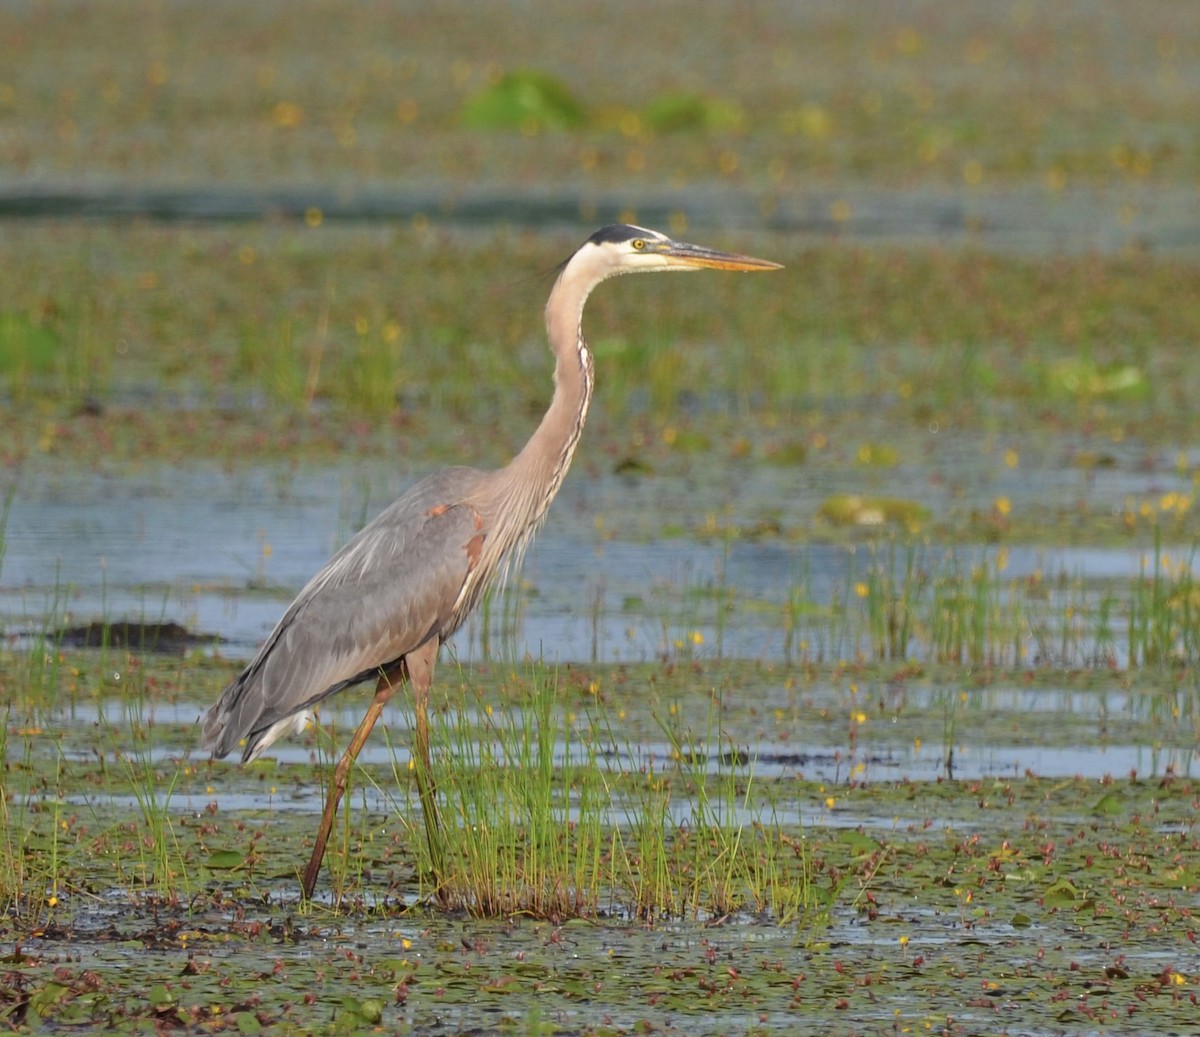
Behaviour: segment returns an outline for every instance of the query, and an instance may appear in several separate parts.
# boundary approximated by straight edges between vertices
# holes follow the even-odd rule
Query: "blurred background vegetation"
[[[1200,26],[1187,0],[1136,7],[1114,0],[1076,6],[978,0],[953,5],[907,0],[712,3],[699,12],[686,2],[565,4],[324,2],[246,4],[225,0],[196,4],[120,0],[102,4],[44,2],[6,6],[0,17],[0,110],[5,176],[33,182],[131,180],[144,184],[434,182],[607,185],[630,191],[715,181],[764,192],[786,192],[854,179],[899,187],[921,182],[979,186],[1031,179],[1050,190],[1131,182],[1196,186],[1200,162],[1195,116],[1200,77]]]
[[[1135,436],[1174,446],[1188,442],[1200,379],[1191,354],[1199,336],[1200,24],[1188,2],[1088,4],[868,2],[573,3],[175,3],[121,0],[104,4],[32,2],[0,9],[0,373],[2,456],[58,453],[112,457],[190,454],[199,442],[234,455],[383,449],[416,421],[425,454],[503,460],[545,403],[549,369],[537,316],[548,285],[545,273],[597,224],[620,218],[778,259],[790,268],[781,277],[627,286],[596,298],[589,321],[602,375],[594,436],[619,459],[646,448],[846,464],[863,446],[847,428],[876,440],[932,427],[1033,436],[1072,429],[1099,437],[1092,459]],[[483,445],[462,430],[482,421],[503,430]]]

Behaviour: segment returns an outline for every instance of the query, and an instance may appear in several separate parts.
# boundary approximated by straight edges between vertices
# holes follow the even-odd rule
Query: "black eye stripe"
[[[610,243],[616,244],[641,240],[645,242],[644,236],[647,232],[646,228],[641,228],[624,224],[614,224],[602,228],[593,234],[589,240],[593,243],[599,245]]]

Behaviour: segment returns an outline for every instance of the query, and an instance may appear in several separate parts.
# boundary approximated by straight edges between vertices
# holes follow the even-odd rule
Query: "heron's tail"
[[[227,756],[240,746],[242,762],[250,762],[257,758],[276,740],[286,735],[301,733],[316,719],[311,709],[304,708],[280,718],[276,710],[273,715],[265,708],[261,670],[249,667],[225,688],[205,717],[201,747],[217,759]]]
[[[239,707],[246,676],[245,672],[226,687],[205,716],[201,746],[216,759],[225,758],[249,734],[233,721],[243,713]]]

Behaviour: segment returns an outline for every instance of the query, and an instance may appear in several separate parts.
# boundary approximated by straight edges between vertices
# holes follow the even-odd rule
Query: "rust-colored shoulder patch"
[[[430,508],[427,514],[432,518],[440,517],[450,510],[451,505],[447,504],[441,504]]]
[[[466,549],[469,570],[473,570],[477,566],[481,556],[484,542],[486,538],[486,534],[480,533],[470,539],[466,545]]]

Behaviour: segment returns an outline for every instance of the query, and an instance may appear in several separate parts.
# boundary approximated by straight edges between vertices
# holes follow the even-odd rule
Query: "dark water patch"
[[[858,186],[819,189],[784,195],[695,187],[670,193],[612,192],[544,187],[526,191],[462,187],[448,190],[364,185],[340,188],[318,186],[149,188],[120,186],[62,187],[14,183],[0,186],[0,219],[133,219],[169,222],[298,220],[317,212],[322,220],[378,222],[424,220],[449,227],[510,226],[531,229],[573,229],[617,221],[632,212],[643,225],[673,226],[682,214],[691,228],[757,230],[799,237],[896,244],[931,243],[1038,254],[1120,251],[1129,248],[1189,252],[1200,249],[1200,225],[1194,192],[1187,188],[1122,186],[1051,191],[1033,185],[991,189],[930,186],[905,189]]]

